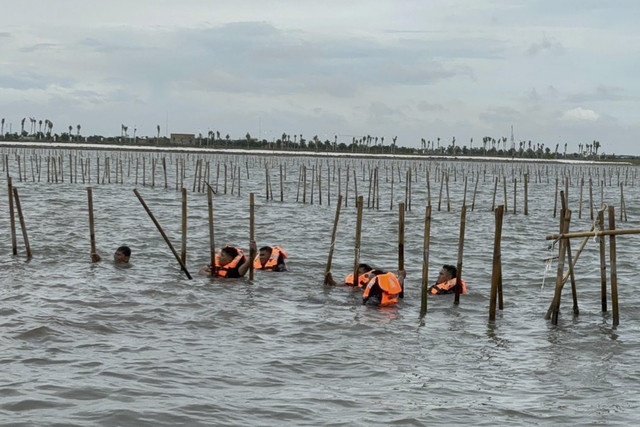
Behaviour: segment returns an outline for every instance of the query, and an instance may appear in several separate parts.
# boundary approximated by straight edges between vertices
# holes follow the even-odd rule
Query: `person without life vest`
[[[277,272],[286,271],[285,259],[288,258],[288,254],[280,247],[276,245],[272,246],[264,246],[259,249],[258,257],[254,261],[254,269],[259,270],[272,271]]]
[[[358,280],[357,287],[362,288],[366,287],[367,283],[369,282],[370,278],[365,274],[373,270],[373,268],[367,264],[361,263],[358,266]],[[345,278],[343,283],[339,283],[334,280],[332,276],[331,272],[327,272],[325,276],[325,283],[335,286],[339,285],[354,286],[353,273],[348,274]]]
[[[208,275],[212,277],[225,278],[236,278],[243,277],[249,269],[253,260],[240,249],[233,246],[227,245],[219,250],[216,256],[214,265],[205,265],[199,270],[199,274]],[[250,252],[256,254],[256,241],[250,240]]]
[[[114,264],[128,264],[130,259],[131,254],[131,250],[129,246],[121,246],[116,249],[114,256]],[[102,260],[99,254],[95,252],[91,253],[91,258],[92,262],[98,262]]]
[[[443,265],[442,269],[439,272],[436,284],[432,286],[428,289],[428,293],[432,295],[438,295],[455,293],[455,288],[457,279],[457,268],[452,265]],[[461,287],[460,292],[462,294],[467,294],[466,282],[460,277],[459,282]]]
[[[363,304],[367,304],[370,300],[381,306],[387,306],[396,304],[399,298],[403,297],[404,280],[406,276],[406,270],[398,270],[398,276],[391,272],[385,272],[381,270],[373,270],[366,274],[370,279],[363,293]]]

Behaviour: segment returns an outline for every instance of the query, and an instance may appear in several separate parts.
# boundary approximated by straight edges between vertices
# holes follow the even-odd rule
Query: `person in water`
[[[361,262],[358,266],[358,276],[357,287],[364,288],[367,284],[370,278],[365,274],[373,270],[373,268],[367,264]],[[330,271],[325,274],[325,283],[331,285],[335,286],[339,285],[354,286],[353,273],[349,273],[345,278],[343,283],[339,283],[334,280]]]
[[[277,272],[286,271],[285,259],[289,256],[281,247],[275,245],[273,246],[264,246],[259,249],[258,257],[254,261],[254,269],[259,270],[272,271]]]
[[[396,304],[399,298],[403,298],[404,281],[406,274],[406,270],[399,270],[397,276],[391,272],[386,272],[377,269],[371,271],[366,274],[370,279],[365,288],[363,294],[363,305],[371,301],[380,306],[388,306]]]
[[[249,269],[253,261],[251,257],[246,255],[240,248],[228,245],[219,250],[216,256],[214,265],[205,265],[199,270],[199,274],[208,275],[212,277],[225,278],[236,278],[243,277]],[[256,254],[256,241],[250,240],[250,253]]]
[[[114,254],[114,263],[119,264],[128,264],[131,255],[131,251],[130,247],[124,245],[117,248]],[[101,261],[101,256],[94,251],[91,255],[92,262],[97,262]]]
[[[457,268],[452,265],[443,265],[441,270],[440,270],[435,284],[428,289],[428,293],[432,295],[438,295],[455,293],[456,281],[458,281],[461,287],[460,292],[462,294],[467,294],[466,282],[461,278],[457,280]]]

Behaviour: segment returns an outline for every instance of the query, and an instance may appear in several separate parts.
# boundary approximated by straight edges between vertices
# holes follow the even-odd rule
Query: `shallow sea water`
[[[257,245],[279,244],[289,252],[289,273],[255,272],[255,278],[220,281],[196,275],[208,258],[207,193],[192,192],[195,154],[166,153],[169,185],[150,186],[148,159],[144,186],[136,182],[128,158],[164,154],[74,151],[73,155],[90,157],[97,245],[104,261],[90,263],[86,186],[81,182],[47,183],[45,162],[40,182],[33,182],[27,160],[28,181],[19,182],[14,149],[6,149],[14,185],[18,188],[34,257],[27,262],[18,225],[18,256],[11,255],[5,171],[0,179],[0,346],[0,424],[5,425],[197,426],[202,425],[633,425],[639,416],[640,330],[637,235],[617,237],[620,326],[613,328],[610,299],[607,313],[600,310],[599,260],[597,245],[591,238],[576,267],[580,316],[572,315],[570,287],[566,286],[557,327],[543,318],[554,294],[555,263],[545,277],[545,258],[558,254],[544,237],[557,231],[558,219],[553,217],[555,174],[573,173],[568,202],[573,212],[572,230],[587,230],[590,226],[586,186],[582,218],[578,219],[577,173],[613,172],[612,184],[603,187],[603,200],[620,208],[619,171],[629,177],[624,190],[628,222],[615,221],[620,228],[640,228],[636,170],[630,167],[373,159],[333,159],[198,154],[212,163],[211,182],[215,183],[215,163],[240,165],[241,195],[222,192],[222,177],[214,201],[216,247],[228,243],[247,248],[249,228],[249,192],[254,191]],[[406,167],[415,165],[411,211],[406,212],[405,236],[406,298],[395,308],[362,306],[361,294],[348,288],[322,285],[335,212],[338,180],[331,179],[331,205],[327,205],[327,163],[341,168],[343,194],[346,164],[356,167],[359,193],[365,198],[360,259],[383,269],[397,269],[398,202],[404,201]],[[427,317],[419,318],[422,248],[426,200],[425,167],[430,169],[432,213],[428,282],[432,283],[442,263],[456,263],[465,172],[468,179],[463,275],[470,290],[455,307],[452,296],[429,297]],[[532,173],[529,191],[529,216],[522,213],[522,184],[518,182],[517,213],[513,214],[513,183],[509,183],[502,242],[504,308],[492,323],[488,319],[494,228],[491,207],[494,173],[518,176],[520,168],[541,171],[542,183]],[[176,159],[185,158],[188,199],[187,266],[194,278],[189,281],[131,189],[137,188],[179,252],[181,237],[181,195],[175,188]],[[354,262],[355,206],[351,181],[347,206],[342,208],[332,270],[337,279],[347,274]],[[308,186],[306,204],[296,200],[300,164],[306,164],[309,184],[313,165],[322,164],[322,206],[316,190],[312,205]],[[95,156],[123,159],[124,184],[95,184]],[[380,210],[367,208],[368,165],[380,165]],[[437,209],[441,167],[450,169],[451,211]],[[132,264],[125,269],[110,262],[114,249],[122,243],[132,246]],[[264,161],[270,163],[275,202],[264,198]],[[279,165],[286,165],[285,202],[279,202]],[[390,165],[395,168],[394,205],[390,210]],[[480,178],[473,212],[470,207],[476,176]],[[25,151],[22,156],[45,156],[46,150]],[[600,205],[600,187],[594,187],[594,200]],[[504,203],[501,183],[495,204]]]

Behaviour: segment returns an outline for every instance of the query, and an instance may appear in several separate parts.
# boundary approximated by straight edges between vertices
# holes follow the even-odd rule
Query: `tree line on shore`
[[[243,139],[231,139],[229,134],[223,135],[218,131],[210,131],[206,134],[180,134],[180,138],[172,136],[160,136],[160,125],[157,125],[157,135],[138,137],[136,128],[133,129],[133,135],[129,135],[129,127],[122,124],[120,136],[81,135],[81,125],[69,125],[65,132],[53,133],[53,123],[49,120],[38,120],[29,117],[30,127],[28,131],[25,126],[27,118],[22,119],[20,132],[5,132],[5,119],[1,118],[0,140],[11,141],[29,141],[110,144],[149,146],[187,146],[213,148],[228,148],[280,150],[377,154],[398,154],[456,156],[479,156],[542,159],[615,159],[616,155],[599,152],[601,145],[596,139],[590,143],[578,144],[578,152],[567,152],[567,143],[550,146],[529,140],[515,142],[512,138],[509,143],[506,137],[494,138],[486,135],[476,147],[472,137],[468,145],[460,145],[454,136],[450,141],[444,141],[439,137],[433,140],[421,138],[419,147],[408,147],[397,145],[397,135],[385,144],[385,137],[372,136],[352,137],[351,142],[339,142],[336,134],[333,141],[326,139],[322,140],[316,135],[308,139],[302,134],[290,134],[284,133],[271,141],[263,138],[254,138],[248,132]]]

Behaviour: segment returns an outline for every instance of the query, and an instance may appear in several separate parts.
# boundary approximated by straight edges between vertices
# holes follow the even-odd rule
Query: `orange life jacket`
[[[226,277],[229,271],[240,266],[245,258],[244,252],[240,249],[236,248],[239,254],[230,262],[223,266],[220,263],[221,250],[216,254],[215,259],[215,265],[212,271],[212,276],[219,277]]]
[[[358,276],[358,288],[362,288],[366,287],[370,279],[365,275],[367,273],[359,275]],[[344,281],[345,284],[350,286],[354,286],[353,273],[349,273],[351,274],[347,275]]]
[[[264,266],[263,266],[259,257],[255,257],[253,265],[254,269],[259,269],[268,271],[272,271],[278,264],[278,261],[281,254],[283,258],[288,258],[288,254],[280,246],[274,245],[270,256]]]
[[[363,294],[363,298],[368,298],[371,288],[377,283],[382,291],[381,299],[379,305],[384,306],[395,304],[398,300],[399,295],[402,291],[402,288],[397,277],[393,273],[390,272],[381,274],[370,280],[365,289]]]
[[[442,294],[446,294],[455,293],[456,277],[445,282],[440,283],[432,286],[428,291],[432,295]],[[461,288],[461,294],[467,294],[467,290],[466,283],[461,277],[459,280]]]

